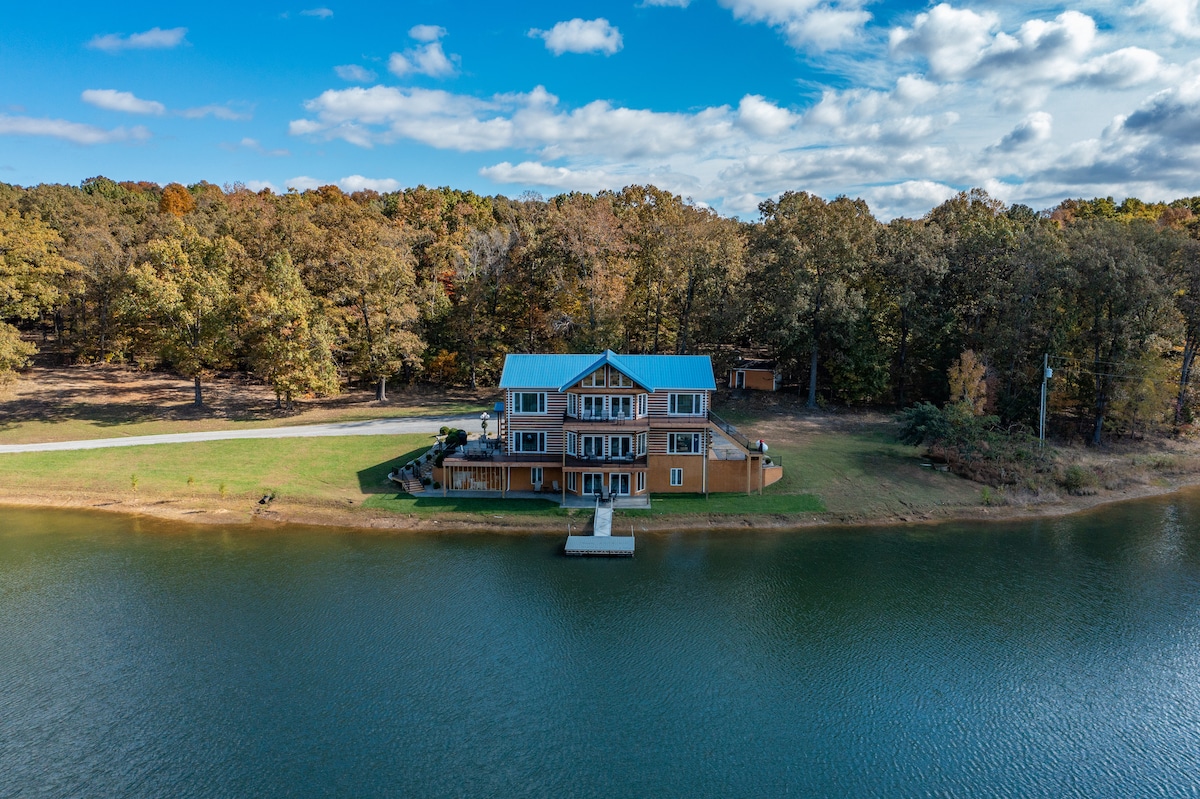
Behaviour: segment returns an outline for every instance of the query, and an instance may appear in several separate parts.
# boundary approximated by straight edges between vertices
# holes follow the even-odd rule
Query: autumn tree
[[[149,242],[146,260],[130,269],[132,289],[122,306],[126,319],[137,319],[143,335],[155,342],[163,358],[181,374],[194,380],[194,406],[203,407],[202,378],[227,364],[236,342],[231,329],[234,292],[230,280],[236,261],[244,256],[240,244],[227,237],[211,241],[181,223],[177,223],[174,236]]]
[[[758,264],[754,290],[767,292],[774,306],[775,345],[780,355],[796,364],[807,362],[807,407],[816,407],[817,381],[821,354],[846,343],[864,307],[862,283],[866,266],[873,254],[876,223],[864,201],[840,197],[830,202],[804,192],[787,192],[777,200],[768,200],[758,206],[763,219],[756,245]]]
[[[64,278],[78,267],[64,258],[58,252],[61,240],[57,233],[38,220],[25,218],[15,211],[0,213],[0,383],[11,380],[13,371],[24,367],[35,350],[32,345],[21,340],[19,332],[10,322],[32,321],[44,310],[54,307],[62,299]]]

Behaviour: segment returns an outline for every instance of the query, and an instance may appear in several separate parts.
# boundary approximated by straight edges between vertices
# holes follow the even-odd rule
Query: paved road
[[[416,417],[385,419],[298,426],[169,434],[11,445],[0,445],[0,453],[75,450],[234,439],[372,435],[391,435],[409,433],[435,433],[443,426],[457,426],[469,430],[472,422],[477,426],[480,422],[477,415]]]

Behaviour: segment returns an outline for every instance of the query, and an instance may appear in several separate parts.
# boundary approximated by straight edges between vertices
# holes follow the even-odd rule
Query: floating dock
[[[630,557],[634,556],[634,536],[599,536],[573,535],[568,537],[564,550],[565,555],[582,556],[597,556]]]
[[[635,540],[633,536],[612,536],[612,506],[598,503],[593,522],[593,535],[568,535],[564,550],[565,555],[582,556],[632,557],[634,554]]]

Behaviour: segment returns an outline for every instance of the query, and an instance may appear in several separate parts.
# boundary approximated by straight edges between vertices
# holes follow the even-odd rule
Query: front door
[[[741,389],[745,388],[745,371],[736,371],[736,388]]]
[[[613,495],[620,496],[628,496],[630,493],[630,474],[626,473],[610,473],[609,480],[610,491]]]

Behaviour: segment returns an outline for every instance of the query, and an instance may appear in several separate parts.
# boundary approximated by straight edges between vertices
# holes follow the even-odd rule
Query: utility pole
[[[1043,377],[1041,387],[1040,409],[1039,416],[1039,447],[1044,448],[1047,403],[1048,380],[1052,377],[1053,373],[1052,369],[1048,366],[1048,354],[1044,354],[1043,367]]]

